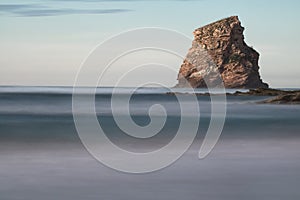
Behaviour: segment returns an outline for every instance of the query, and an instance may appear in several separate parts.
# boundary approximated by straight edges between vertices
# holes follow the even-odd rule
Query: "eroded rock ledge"
[[[263,89],[259,88],[261,89],[251,89],[247,92],[236,92],[230,95],[239,96],[276,96],[266,100],[258,102],[258,103],[277,104],[300,104],[300,90],[293,90],[285,91],[287,90],[269,89]]]
[[[188,87],[190,86],[196,88],[206,87],[208,82],[210,87],[216,87],[220,86],[220,81],[217,80],[217,76],[208,74],[210,73],[208,65],[202,64],[210,61],[203,61],[208,57],[202,54],[201,53],[201,49],[205,51],[213,62],[221,76],[225,87],[228,88],[268,88],[268,84],[264,83],[260,78],[258,62],[259,57],[259,53],[245,43],[243,33],[244,29],[241,25],[241,23],[236,15],[210,24],[195,30],[193,43],[180,69],[178,76],[178,82],[177,87]]]
[[[292,90],[286,91],[288,90],[282,90],[266,88],[267,89],[261,88],[257,88],[259,89],[250,89],[250,90],[246,92],[242,92],[238,91],[234,93],[226,93],[227,96],[261,96],[272,97],[266,100],[257,102],[257,103],[276,104],[300,104],[300,90]],[[177,93],[172,92],[168,92],[167,95],[189,95],[193,94],[197,96],[205,96],[216,95],[220,95],[220,94],[200,93],[183,93],[175,92]]]

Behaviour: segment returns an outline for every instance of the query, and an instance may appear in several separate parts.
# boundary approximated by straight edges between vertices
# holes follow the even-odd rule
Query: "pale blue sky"
[[[260,52],[261,56],[260,60],[261,74],[264,80],[269,83],[271,87],[300,87],[298,53],[300,49],[300,29],[299,25],[300,15],[299,9],[300,5],[299,1],[292,0],[288,1],[234,0],[161,0],[116,0],[112,1],[106,0],[99,1],[95,0],[86,1],[76,0],[50,0],[46,1],[38,0],[33,1],[0,0],[0,85],[73,85],[76,73],[81,63],[95,46],[109,37],[130,29],[141,27],[161,27],[175,30],[191,37],[194,29],[219,19],[234,15],[238,15],[245,29],[246,42]],[[177,63],[179,68],[181,63]]]

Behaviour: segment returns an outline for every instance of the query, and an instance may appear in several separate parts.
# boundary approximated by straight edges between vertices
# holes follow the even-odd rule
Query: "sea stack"
[[[264,83],[260,78],[258,62],[259,57],[259,53],[245,43],[243,33],[244,29],[241,24],[237,16],[233,16],[218,21],[197,29],[194,32],[194,38],[193,43],[180,69],[178,76],[178,82],[177,87],[186,87],[190,86],[195,88],[208,87],[217,87],[221,86],[215,73],[208,74],[213,70],[207,68],[213,63],[225,88],[268,88],[268,84]]]

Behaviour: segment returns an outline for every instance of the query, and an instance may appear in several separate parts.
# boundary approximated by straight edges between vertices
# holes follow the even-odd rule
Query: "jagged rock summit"
[[[244,29],[241,24],[237,16],[233,16],[218,21],[197,29],[194,32],[194,38],[192,46],[189,51],[186,58],[181,66],[178,76],[178,83],[177,87],[185,87],[190,86],[195,88],[211,86],[212,87],[219,87],[221,78],[226,88],[268,88],[268,84],[264,83],[260,78],[258,62],[259,57],[259,53],[245,43],[243,33]],[[215,68],[218,72],[218,77],[212,68],[212,62]]]

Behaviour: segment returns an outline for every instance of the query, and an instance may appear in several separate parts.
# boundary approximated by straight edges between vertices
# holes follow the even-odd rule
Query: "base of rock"
[[[272,96],[274,97],[257,103],[276,104],[300,104],[300,90],[289,90],[291,91],[282,90],[267,88],[259,88],[257,89],[250,89],[250,90],[246,92],[242,92],[238,91],[234,93],[226,93],[227,96]],[[201,96],[224,95],[222,94],[200,93],[193,93],[193,95],[200,96]],[[191,95],[191,93],[185,92],[187,93],[173,92],[168,92],[165,94],[170,95]]]

